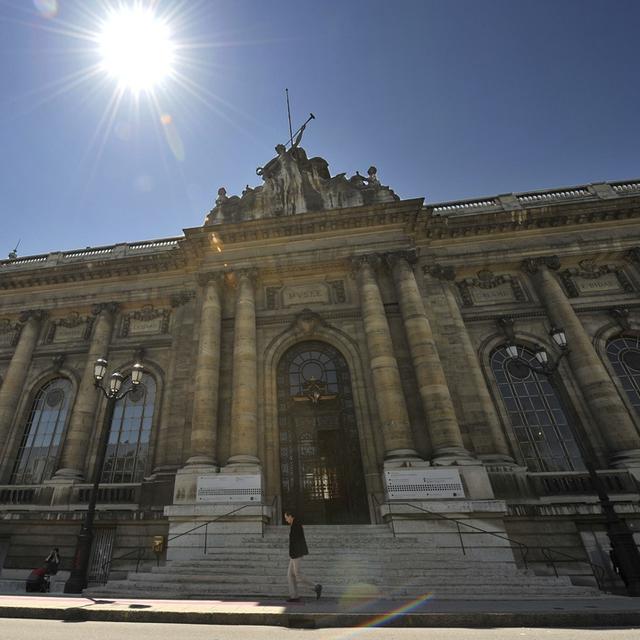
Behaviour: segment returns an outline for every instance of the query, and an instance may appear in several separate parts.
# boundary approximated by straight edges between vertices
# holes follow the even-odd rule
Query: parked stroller
[[[44,565],[33,570],[28,577],[26,583],[26,592],[49,593],[51,585],[51,576],[57,573],[60,562],[59,549],[55,547],[46,558]]]
[[[46,565],[32,570],[26,581],[26,592],[47,593],[50,591],[50,575],[47,571]]]

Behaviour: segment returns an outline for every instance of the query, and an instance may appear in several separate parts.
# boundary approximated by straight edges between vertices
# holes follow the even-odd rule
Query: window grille
[[[524,362],[537,366],[537,361],[533,352],[523,346],[519,346],[519,359],[511,359],[504,347],[498,349],[491,355],[491,366],[505,407],[509,417],[517,445],[525,465],[533,472],[548,472],[578,470],[584,470],[584,463],[568,422],[566,413],[556,390],[547,376],[531,371]]]
[[[50,478],[54,471],[69,410],[72,392],[71,382],[63,377],[47,382],[38,392],[31,407],[10,480],[11,484],[38,484]]]

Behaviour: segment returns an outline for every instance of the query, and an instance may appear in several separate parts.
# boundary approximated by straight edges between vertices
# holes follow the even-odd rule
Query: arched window
[[[523,362],[528,362],[535,365],[537,361],[533,352],[524,347],[519,346],[519,359],[511,359],[504,347],[499,348],[491,355],[491,366],[513,429],[518,446],[524,462],[531,472],[582,470],[584,466],[580,452],[574,438],[558,395],[548,377],[531,371]]]
[[[150,436],[156,396],[156,386],[152,376],[146,375],[139,387],[117,402],[115,406],[101,479],[102,483],[127,483],[140,482],[143,477],[149,452]],[[131,378],[126,378],[121,389],[125,390],[131,386]]]
[[[625,391],[630,402],[638,414],[640,414],[640,337],[620,337],[610,340],[607,344],[606,353]]]
[[[72,386],[70,380],[59,378],[46,383],[38,392],[31,407],[10,481],[13,484],[37,484],[50,478],[54,470],[59,450],[62,434],[64,430],[71,402]]]

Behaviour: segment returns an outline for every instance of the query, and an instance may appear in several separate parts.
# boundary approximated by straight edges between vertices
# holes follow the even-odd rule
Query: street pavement
[[[48,595],[0,595],[0,617],[60,620],[68,622],[95,621],[219,625],[252,625],[310,629],[345,627],[371,628],[452,627],[480,628],[501,627],[528,627],[551,628],[640,627],[640,598],[610,596],[581,600],[493,600],[489,599],[441,600],[431,594],[412,601],[349,599],[308,599],[296,604],[274,599],[231,599],[187,600],[112,598],[97,599],[52,594]]]
[[[1,636],[3,640],[32,640],[37,637],[49,640],[102,640],[124,639],[139,640],[175,640],[187,637],[191,640],[418,640],[602,640],[604,632],[607,640],[637,640],[638,629],[604,629],[502,628],[479,629],[457,628],[408,629],[404,628],[341,628],[306,630],[288,629],[279,627],[196,625],[187,625],[144,623],[118,623],[89,621],[78,624],[70,624],[63,621],[12,619],[6,619],[1,622]]]

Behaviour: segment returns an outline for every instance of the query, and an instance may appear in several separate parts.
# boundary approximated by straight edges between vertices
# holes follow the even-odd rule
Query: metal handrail
[[[239,507],[230,511],[220,515],[213,519],[200,524],[188,530],[167,539],[167,543],[170,542],[199,529],[205,527],[204,553],[207,553],[207,532],[208,525],[228,516],[238,512],[247,507],[256,505],[252,504],[244,504]],[[138,558],[136,566],[136,573],[138,570],[139,564],[146,548],[141,546],[121,556],[107,560],[101,567],[103,575],[106,568],[110,567],[114,562],[128,557],[134,554],[138,553]],[[261,503],[262,522],[264,519],[264,503]],[[264,538],[264,524],[262,524],[262,535]],[[276,496],[270,505],[274,504]]]
[[[437,512],[432,511],[407,502],[388,502],[389,513],[392,514],[392,505],[405,505],[445,520],[451,521],[456,523],[462,551],[466,555],[465,549],[460,529],[460,524],[476,530],[505,540],[518,545],[522,558],[525,569],[528,569],[527,560],[527,556],[531,548],[526,544],[495,532],[486,530],[459,519],[449,517]],[[535,547],[540,549],[544,557],[551,563],[556,577],[559,576],[555,563],[560,561],[552,558],[550,554],[553,553],[567,558],[567,561],[582,562],[586,562],[591,566],[594,576],[599,588],[602,588],[603,579],[606,574],[606,570],[602,565],[594,563],[589,559],[585,559],[579,558],[547,546]],[[378,507],[383,506],[374,494],[370,494],[373,500]],[[395,528],[391,518],[391,526],[394,537],[396,537]]]
[[[448,517],[438,512],[432,511],[408,502],[388,502],[389,513],[392,514],[392,505],[401,505],[410,507],[437,517],[444,520],[456,523],[462,551],[465,556],[466,552],[464,545],[460,528],[461,524],[467,527],[486,534],[505,540],[518,546],[520,551],[525,569],[527,569],[527,555],[530,549],[526,544],[499,533],[486,530],[459,519]],[[391,519],[393,535],[396,537],[395,530],[393,523],[393,519]]]

